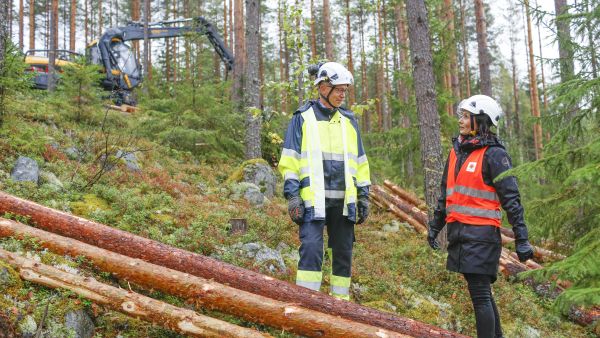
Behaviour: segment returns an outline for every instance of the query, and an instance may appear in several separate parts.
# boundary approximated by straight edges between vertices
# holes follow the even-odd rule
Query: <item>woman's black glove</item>
[[[358,198],[357,207],[358,215],[357,224],[361,224],[365,222],[369,215],[369,201],[368,196],[359,196]]]
[[[303,222],[304,213],[305,209],[303,200],[298,196],[292,196],[288,201],[288,213],[293,222],[297,224],[297,225],[301,225]]]
[[[528,260],[529,259],[533,258],[533,249],[531,245],[528,241],[527,239],[520,239],[515,241],[516,252],[520,262],[524,262]]]
[[[427,238],[429,246],[434,250],[439,250],[440,248],[440,246],[436,238],[439,232],[439,231],[432,229],[431,224],[428,229],[428,236]]]

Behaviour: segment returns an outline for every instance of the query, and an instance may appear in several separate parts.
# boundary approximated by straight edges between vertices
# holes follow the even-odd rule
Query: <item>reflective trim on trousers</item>
[[[315,291],[319,291],[320,290],[321,282],[312,282],[302,281],[296,280],[296,285],[304,287]]]
[[[357,187],[362,187],[371,185],[371,182],[369,181],[362,181],[357,183]]]
[[[466,215],[472,216],[483,217],[493,219],[502,219],[502,213],[498,210],[491,210],[474,208],[465,206],[455,205],[450,205],[446,208],[448,213],[455,212]]]
[[[499,200],[497,194],[494,192],[477,189],[464,186],[460,185],[457,185],[453,188],[448,188],[446,192],[447,197],[451,195],[455,192],[472,197],[485,199],[490,200]]]

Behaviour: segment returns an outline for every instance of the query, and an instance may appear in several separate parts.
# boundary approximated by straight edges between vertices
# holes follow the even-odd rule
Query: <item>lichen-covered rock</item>
[[[122,160],[125,164],[128,170],[132,171],[133,172],[139,172],[141,171],[141,167],[139,166],[136,154],[134,152],[130,152],[119,150],[118,150],[116,154],[116,157]]]
[[[253,206],[261,206],[268,201],[265,197],[261,192],[258,186],[252,183],[243,182],[232,185],[232,199],[239,199],[243,197],[245,199]]]
[[[73,330],[75,334],[75,338],[90,338],[94,336],[94,332],[95,328],[94,323],[84,310],[80,309],[79,310],[71,311],[65,314],[65,326],[69,329]]]
[[[47,171],[41,171],[40,176],[40,183],[42,184],[46,184],[54,190],[56,191],[60,191],[64,189],[63,183],[58,179],[54,173]]]
[[[11,178],[15,181],[28,181],[33,182],[37,184],[39,179],[39,167],[36,161],[28,157],[20,156],[17,160],[13,169],[11,173]]]
[[[275,193],[277,181],[277,175],[266,161],[262,159],[254,159],[243,162],[240,166],[227,180],[229,183],[244,182],[252,183],[258,187],[261,193],[262,193],[268,198],[272,198]]]
[[[33,317],[31,315],[27,315],[19,324],[19,329],[21,333],[24,337],[27,336],[33,336],[35,333],[37,329],[37,324]]]

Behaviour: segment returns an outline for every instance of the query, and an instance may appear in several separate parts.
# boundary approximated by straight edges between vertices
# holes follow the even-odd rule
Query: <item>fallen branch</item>
[[[250,321],[259,323],[309,337],[408,337],[406,335],[303,308],[294,304],[286,303],[237,289],[202,278],[115,253],[74,240],[31,227],[17,222],[0,218],[0,236],[26,237],[38,240],[42,246],[60,254],[74,256],[83,256],[99,268],[145,287],[192,300],[200,305],[240,317]],[[345,302],[338,299],[338,303]]]
[[[270,335],[262,333],[199,314],[191,310],[181,308],[132,292],[101,283],[90,277],[80,276],[62,271],[51,266],[45,265],[10,252],[0,249],[0,258],[19,271],[21,278],[42,285],[53,288],[61,288],[70,290],[81,296],[130,316],[145,320],[180,333],[195,337],[245,337],[249,338],[270,337]]]
[[[53,209],[0,192],[0,211],[26,216],[40,228],[69,237],[74,238],[95,246],[170,268],[229,285],[236,288],[282,301],[289,302],[311,309],[355,321],[418,337],[463,337],[465,336],[427,324],[350,302],[340,301],[330,296],[215,260],[215,259],[168,246],[164,244]]]

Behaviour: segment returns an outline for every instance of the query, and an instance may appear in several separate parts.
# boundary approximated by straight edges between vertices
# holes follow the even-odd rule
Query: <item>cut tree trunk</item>
[[[83,241],[89,244],[170,268],[229,285],[235,288],[282,301],[295,303],[307,308],[363,323],[418,337],[464,337],[462,335],[410,319],[397,316],[353,303],[340,301],[328,295],[282,281],[251,271],[215,260],[215,259],[168,246],[161,243],[56,210],[0,192],[0,212],[8,212],[19,215],[27,215],[33,223],[46,230]]]
[[[250,321],[259,323],[309,337],[408,337],[406,335],[303,308],[291,303],[286,303],[240,290],[199,277],[105,250],[97,247],[41,230],[10,220],[0,218],[0,236],[5,237],[31,238],[39,241],[40,245],[60,254],[73,256],[83,256],[99,268],[142,286],[195,301],[199,305],[240,317]]]
[[[384,190],[381,186],[373,185],[370,189],[375,193],[381,196],[386,200],[392,203],[397,207],[404,212],[408,214],[422,224],[425,225],[427,224],[427,214],[412,204],[407,202],[401,198],[395,195],[393,195]]]
[[[396,185],[390,181],[388,180],[384,180],[384,186],[388,187],[390,189],[396,194],[405,200],[411,203],[415,206],[422,210],[427,207],[425,201],[420,200],[419,198],[412,193],[401,188]]]
[[[371,191],[369,194],[371,198],[382,206],[389,210],[401,219],[406,222],[410,224],[418,233],[425,234],[427,233],[427,227],[416,220],[414,218],[398,208],[398,207],[381,196]]]
[[[111,286],[97,281],[93,278],[72,274],[1,249],[0,250],[0,259],[18,270],[21,278],[47,287],[67,289],[98,304],[104,305],[130,316],[141,319],[189,336],[198,337],[270,337],[270,335],[262,333],[199,314],[191,310],[176,307],[170,304],[147,297],[140,294]]]

